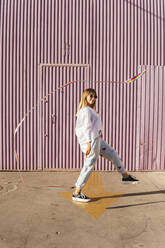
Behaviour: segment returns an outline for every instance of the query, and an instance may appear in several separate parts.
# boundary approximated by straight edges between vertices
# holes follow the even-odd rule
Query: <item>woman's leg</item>
[[[124,176],[124,177],[128,177],[128,175],[125,168],[124,167],[124,166],[118,154],[108,143],[103,140],[101,140],[100,153],[100,155],[112,162],[116,168],[118,172]]]
[[[90,154],[85,158],[84,165],[79,176],[77,181],[75,185],[76,187],[75,193],[77,194],[85,185],[89,178],[91,174],[94,169],[94,165],[95,165],[97,160],[99,156],[100,148],[100,144],[101,140],[100,137],[99,137],[92,141],[91,146],[91,154]]]

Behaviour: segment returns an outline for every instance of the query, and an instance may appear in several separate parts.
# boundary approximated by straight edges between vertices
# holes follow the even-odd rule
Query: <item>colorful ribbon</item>
[[[127,81],[126,82],[126,83],[130,83],[135,81],[141,77],[146,71],[145,69],[142,73],[140,73]]]
[[[15,127],[14,136],[14,140],[15,142],[16,135],[19,129],[22,125],[26,118],[29,114],[30,113],[43,101],[49,96],[54,93],[58,90],[67,86],[71,84],[76,82],[76,83],[81,81],[86,82],[88,81],[86,80],[74,80],[70,82],[69,82],[64,85],[57,88],[49,93],[39,100],[39,103],[38,103],[31,108],[25,115],[18,124],[16,128]],[[127,84],[135,81],[141,77],[146,71],[145,69],[142,73],[140,73],[132,78],[125,82],[121,82],[107,81],[93,81],[96,83],[114,83],[114,84],[118,83],[123,84]],[[20,174],[21,179],[24,185],[25,185],[25,183],[22,176],[20,172],[20,168],[19,157],[16,150],[16,147],[14,147],[14,153],[16,160],[17,164],[17,168]],[[48,188],[52,188],[61,189],[65,187],[60,186],[40,186],[40,188],[44,187]],[[30,186],[28,185],[26,184],[26,186]]]

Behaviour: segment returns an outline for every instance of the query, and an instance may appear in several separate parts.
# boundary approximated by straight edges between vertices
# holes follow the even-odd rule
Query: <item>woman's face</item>
[[[95,93],[90,93],[87,97],[87,102],[89,106],[94,107],[96,101],[97,95],[96,97]]]

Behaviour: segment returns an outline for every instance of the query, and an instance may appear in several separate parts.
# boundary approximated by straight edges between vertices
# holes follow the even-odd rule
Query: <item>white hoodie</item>
[[[102,133],[102,126],[101,119],[99,114],[97,114],[95,110],[87,106],[79,110],[76,122],[76,129],[75,127],[76,134],[78,138],[79,144],[84,144],[88,142],[90,142],[100,135]],[[101,130],[101,133],[100,132]]]

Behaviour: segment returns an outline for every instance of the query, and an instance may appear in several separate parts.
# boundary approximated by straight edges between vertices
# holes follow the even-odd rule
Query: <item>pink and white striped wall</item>
[[[92,87],[96,89],[98,96],[97,110],[101,113],[104,130],[104,139],[112,145],[118,152],[128,170],[165,170],[165,146],[164,142],[165,132],[165,90],[164,83],[165,61],[165,49],[164,22],[165,4],[164,0],[80,0],[0,0],[0,7],[0,144],[0,170],[17,170],[14,155],[14,142],[19,154],[21,170],[55,169],[60,170],[79,170],[83,165],[83,156],[78,145],[74,130],[75,126],[75,115],[83,90],[88,87]],[[14,130],[27,111],[45,95],[56,88],[72,80],[79,80],[78,82],[56,92],[39,105],[26,119],[22,125],[14,141]],[[107,83],[111,81],[122,82],[144,70],[145,67],[147,71],[144,76],[134,83],[128,85]],[[115,170],[112,164],[100,158],[96,166],[96,170]],[[103,83],[96,83],[96,81],[106,81]]]

